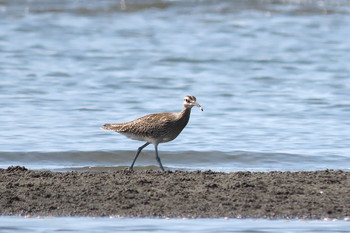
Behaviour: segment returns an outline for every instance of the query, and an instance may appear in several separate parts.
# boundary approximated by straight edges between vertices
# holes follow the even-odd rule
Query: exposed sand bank
[[[350,216],[350,172],[328,170],[307,172],[243,172],[223,173],[207,171],[186,172],[180,171],[173,172],[169,171],[163,172],[151,170],[131,172],[127,170],[110,172],[60,172],[28,170],[22,167],[10,167],[6,169],[0,169],[0,215],[81,216],[111,216],[152,217],[225,217],[244,218],[248,217],[257,218],[344,218]]]

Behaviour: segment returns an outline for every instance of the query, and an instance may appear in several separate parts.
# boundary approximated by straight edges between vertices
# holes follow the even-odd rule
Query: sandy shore
[[[65,172],[35,171],[20,167],[10,167],[6,169],[0,169],[0,215],[7,215],[74,216],[121,216],[144,217],[180,217],[195,218],[199,217],[270,218],[309,218],[313,219],[328,218],[335,218],[342,219],[350,216],[350,172],[329,170],[308,172],[243,172],[223,173],[207,171],[187,172],[179,171],[173,172],[169,171],[163,172],[152,170],[131,172],[127,170],[108,172]]]

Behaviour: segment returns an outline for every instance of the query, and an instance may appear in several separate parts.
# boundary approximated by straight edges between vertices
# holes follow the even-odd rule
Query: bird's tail
[[[107,130],[115,130],[117,128],[118,124],[105,124],[105,125],[100,128],[100,129]]]

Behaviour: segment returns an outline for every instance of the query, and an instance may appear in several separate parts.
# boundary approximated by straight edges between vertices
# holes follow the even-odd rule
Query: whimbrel
[[[189,120],[192,107],[197,105],[203,112],[203,108],[196,102],[196,97],[187,95],[184,99],[184,106],[181,112],[177,113],[160,113],[147,115],[132,121],[123,123],[115,124],[106,124],[100,129],[108,130],[112,130],[117,132],[125,136],[134,140],[145,141],[147,142],[145,144],[138,148],[136,155],[129,169],[132,170],[135,162],[143,149],[150,144],[153,144],[155,147],[155,151],[156,159],[159,164],[160,168],[164,171],[164,169],[158,154],[158,144],[168,142],[174,140],[181,132],[187,124]]]

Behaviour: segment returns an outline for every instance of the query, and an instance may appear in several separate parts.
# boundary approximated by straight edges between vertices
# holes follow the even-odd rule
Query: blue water
[[[0,6],[0,166],[21,165],[35,169],[69,170],[76,169],[120,169],[129,166],[136,150],[142,143],[99,129],[104,123],[129,121],[146,114],[158,112],[176,112],[181,110],[183,97],[188,94],[196,96],[204,111],[193,109],[189,124],[178,138],[172,142],[160,145],[160,156],[166,169],[231,171],[246,170],[254,171],[289,170],[350,169],[350,42],[350,0],[289,0],[183,1],[129,0],[125,1],[65,0],[3,0]],[[152,146],[148,146],[135,164],[136,168],[157,169]],[[315,224],[300,227],[306,231],[316,230]],[[12,223],[19,221],[25,226],[29,220],[11,218]],[[210,224],[217,226],[222,221],[210,220]],[[344,230],[342,223],[331,223]],[[292,222],[298,232],[299,222]],[[170,226],[178,226],[175,222],[170,222]],[[129,220],[138,223],[144,220]],[[83,218],[78,221],[90,222]],[[47,224],[52,220],[42,220]],[[200,226],[202,222],[193,221]],[[162,229],[159,224],[156,231]]]
[[[269,232],[273,233],[288,232],[302,233],[307,232],[350,232],[350,222],[342,220],[338,221],[329,220],[319,221],[291,220],[270,220],[248,219],[155,219],[141,218],[143,219],[133,219],[129,218],[121,219],[117,217],[107,218],[69,218],[65,217],[45,218],[31,218],[5,217],[0,217],[0,231],[4,233],[11,232],[104,232],[199,232],[203,233],[222,232]]]

